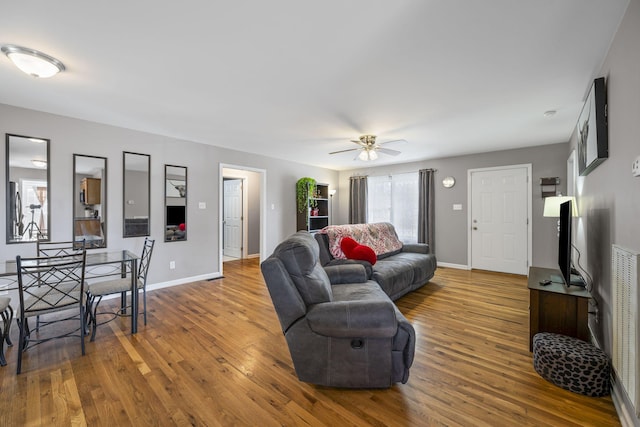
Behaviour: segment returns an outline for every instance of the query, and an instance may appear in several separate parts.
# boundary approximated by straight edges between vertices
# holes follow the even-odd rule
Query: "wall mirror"
[[[187,168],[181,166],[165,165],[165,241],[183,241],[187,239],[187,230],[186,226],[187,212]]]
[[[6,134],[6,231],[6,244],[15,243],[32,242],[39,239],[48,241],[50,232],[49,189],[49,139]]]
[[[150,232],[150,155],[128,152],[123,152],[123,237],[148,236]]]
[[[107,159],[102,157],[74,154],[73,159],[74,170],[73,175],[74,194],[73,203],[73,240],[75,245],[79,246],[83,244],[87,248],[106,248],[106,207]]]

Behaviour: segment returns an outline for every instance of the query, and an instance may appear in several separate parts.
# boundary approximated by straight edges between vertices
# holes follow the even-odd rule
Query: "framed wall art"
[[[605,79],[602,77],[594,80],[578,120],[577,127],[577,137],[578,159],[579,172],[580,176],[586,176],[601,163],[608,158],[608,135],[607,102]]]

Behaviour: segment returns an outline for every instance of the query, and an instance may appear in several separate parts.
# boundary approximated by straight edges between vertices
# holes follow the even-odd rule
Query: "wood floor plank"
[[[121,318],[99,328],[95,342],[87,342],[86,356],[81,356],[77,339],[56,340],[30,349],[25,352],[22,375],[15,375],[17,347],[7,348],[8,366],[0,368],[0,382],[3,397],[0,401],[0,425],[103,425],[292,426],[304,425],[379,426],[620,426],[611,398],[591,398],[568,392],[542,379],[534,370],[528,346],[528,293],[524,276],[440,268],[428,284],[395,302],[416,329],[416,353],[408,383],[381,390],[353,390],[319,387],[303,383],[297,379],[284,338],[256,259],[224,263],[225,277],[214,281],[202,281],[148,292],[148,326],[140,321],[137,335],[129,334],[130,319]],[[119,303],[118,299],[101,302],[105,309],[116,309]],[[17,328],[12,328],[12,337],[17,343]]]

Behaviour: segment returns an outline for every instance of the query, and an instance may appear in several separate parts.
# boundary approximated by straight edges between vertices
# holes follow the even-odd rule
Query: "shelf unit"
[[[316,232],[330,224],[329,188],[329,184],[316,183],[316,194],[312,195],[308,199],[308,209],[302,213],[297,212],[297,230],[305,230],[312,233]],[[311,207],[314,203],[318,210],[317,215],[313,215]]]

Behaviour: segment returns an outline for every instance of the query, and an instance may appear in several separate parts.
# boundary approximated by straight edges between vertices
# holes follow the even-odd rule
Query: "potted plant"
[[[298,213],[304,213],[308,209],[316,206],[316,201],[309,196],[314,195],[316,190],[316,180],[312,178],[307,177],[303,177],[298,180],[296,184],[297,206]]]

